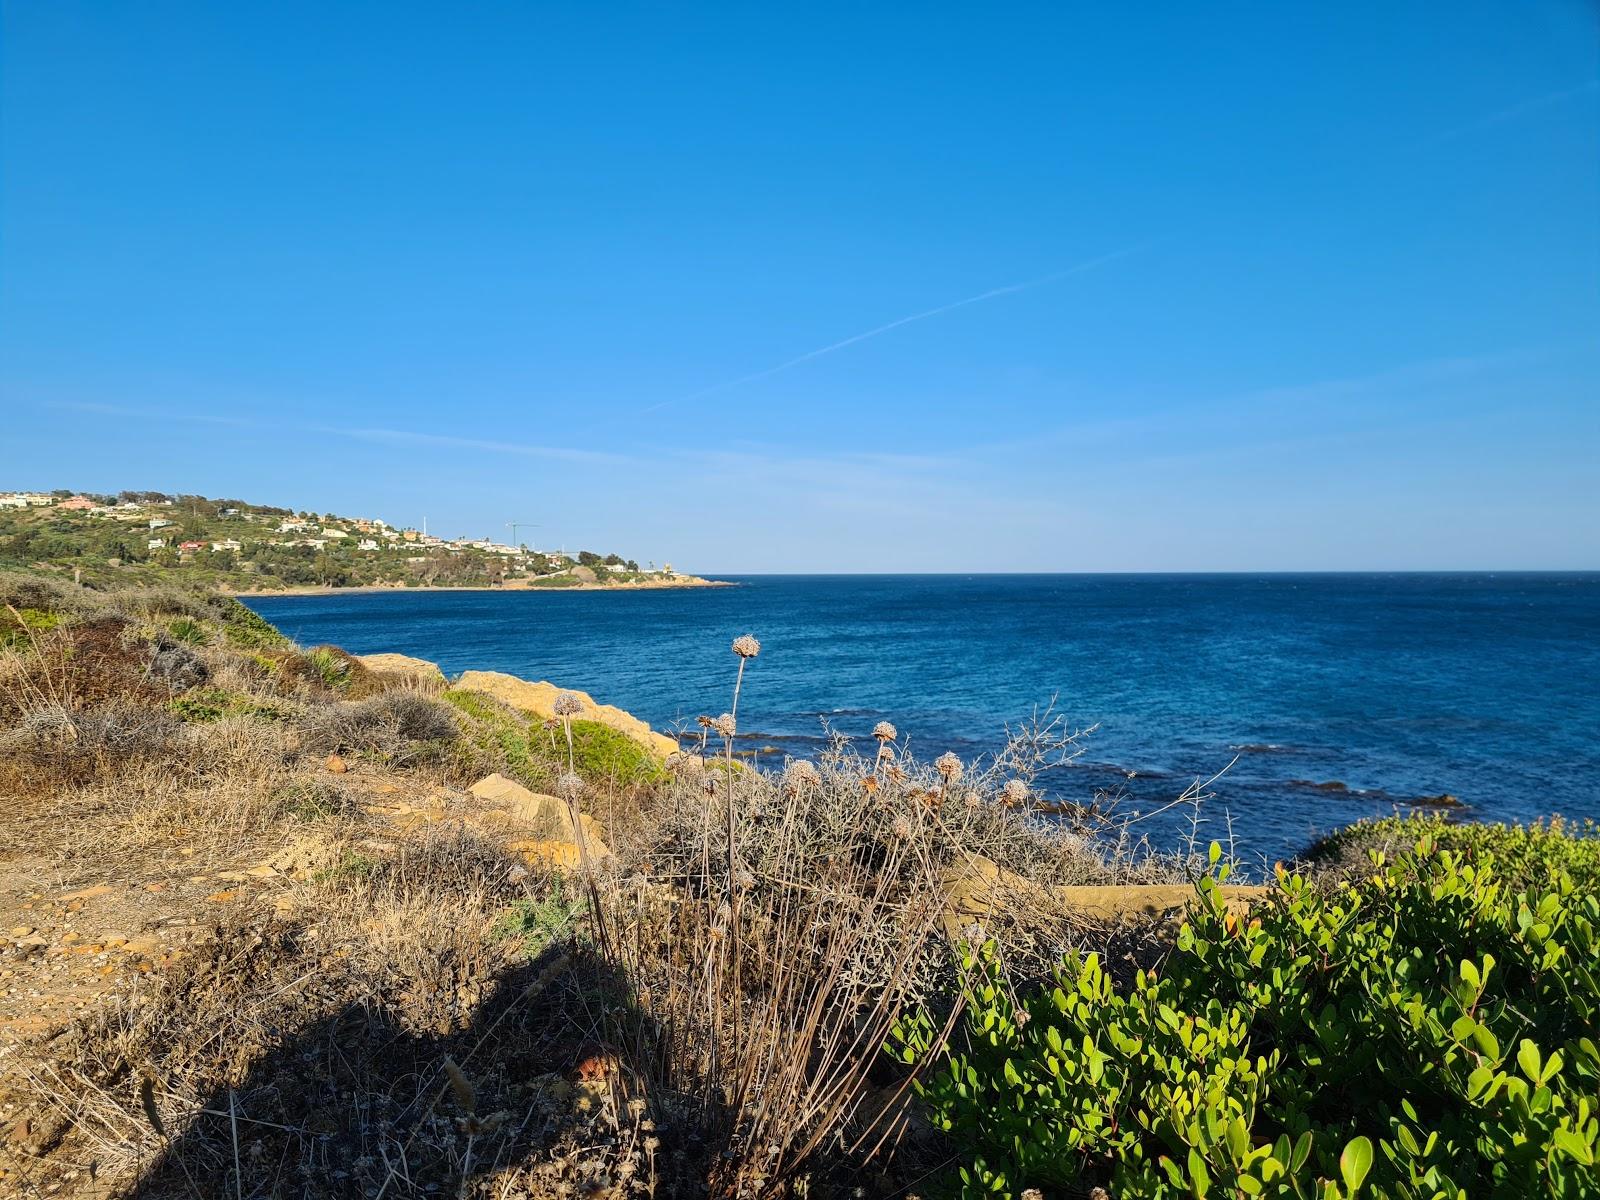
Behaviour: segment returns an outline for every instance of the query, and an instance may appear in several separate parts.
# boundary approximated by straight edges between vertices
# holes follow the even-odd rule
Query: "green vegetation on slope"
[[[1418,833],[1414,845],[1394,859],[1374,850],[1368,875],[1327,890],[1281,870],[1272,898],[1241,919],[1223,902],[1223,866],[1200,880],[1189,918],[1164,966],[1117,988],[1096,955],[1066,958],[1048,985],[1012,988],[992,945],[971,953],[962,1028],[922,1090],[930,1115],[962,1147],[961,1194],[978,1197],[1104,1182],[1117,1197],[1242,1196],[1391,1198],[1589,1196],[1600,1190],[1600,1052],[1596,1046],[1600,1013],[1600,902],[1593,888],[1600,851],[1593,828],[1446,826],[1433,817],[1358,827],[1351,841]],[[904,1025],[899,1050],[907,1063],[932,1059],[936,1021],[926,1014]]]
[[[286,508],[198,496],[125,491],[117,496],[89,496],[109,511],[95,512],[57,507],[0,508],[0,567],[69,569],[91,583],[179,580],[215,589],[244,591],[304,586],[495,586],[514,579],[529,587],[574,587],[582,582],[559,561],[536,553],[513,557],[466,544],[424,545],[412,531],[387,531],[372,522],[329,514],[296,513]],[[638,582],[653,578],[619,555],[582,551],[577,561],[603,583]],[[377,549],[359,549],[369,536]]]

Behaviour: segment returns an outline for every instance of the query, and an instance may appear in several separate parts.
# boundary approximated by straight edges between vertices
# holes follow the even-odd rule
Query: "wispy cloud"
[[[1528,98],[1478,119],[1446,130],[1423,140],[1420,144],[1431,145],[1450,141],[1465,135],[1512,121],[1528,114],[1600,91],[1600,79],[1591,79],[1581,84]]]
[[[801,365],[911,324],[933,318],[975,304],[1043,286],[1083,273],[1146,249],[1146,245],[1137,245],[1099,256],[1039,278],[994,288],[942,305],[905,316],[801,354],[772,366],[709,386],[683,396],[662,401],[640,410],[641,415],[676,404],[689,402],[780,374]]]
[[[628,456],[580,448],[463,437],[429,432],[370,427],[349,427],[320,424],[294,425],[297,431],[373,443],[431,446],[594,464],[622,464],[632,461]],[[249,417],[157,408],[142,408],[86,402],[63,402],[49,402],[50,408],[132,419],[228,427],[242,429],[283,431],[284,422]]]

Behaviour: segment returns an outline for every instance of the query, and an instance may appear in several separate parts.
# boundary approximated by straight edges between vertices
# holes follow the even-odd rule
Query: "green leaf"
[[[1460,978],[1476,991],[1481,988],[1481,977],[1475,964],[1467,960],[1462,960],[1459,968]]]
[[[1195,1196],[1202,1198],[1209,1192],[1210,1178],[1203,1159],[1195,1148],[1189,1150],[1187,1163],[1191,1186]]]
[[[1523,1039],[1520,1043],[1517,1058],[1518,1063],[1525,1075],[1532,1081],[1537,1083],[1540,1077],[1539,1073],[1541,1062],[1540,1054],[1537,1045],[1529,1039]]]
[[[1373,1159],[1373,1148],[1371,1140],[1363,1135],[1356,1138],[1347,1144],[1340,1157],[1339,1164],[1340,1173],[1350,1197],[1354,1197],[1370,1171]]]

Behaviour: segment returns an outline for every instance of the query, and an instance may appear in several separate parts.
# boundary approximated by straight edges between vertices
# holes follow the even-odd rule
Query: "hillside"
[[[0,493],[0,567],[65,570],[88,582],[173,581],[238,592],[351,587],[469,587],[562,588],[604,586],[684,586],[706,582],[651,564],[646,568],[615,553],[540,551],[488,539],[444,538],[374,518],[299,511],[235,499],[127,491],[112,495],[73,493],[64,489],[49,493]]]

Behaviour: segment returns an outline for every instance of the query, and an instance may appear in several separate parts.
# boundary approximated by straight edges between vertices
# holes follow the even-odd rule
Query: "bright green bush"
[[[625,733],[599,722],[573,719],[572,726],[574,760],[579,774],[587,780],[609,782],[617,785],[644,784],[664,780],[667,775],[665,768],[641,743]]]
[[[1104,1182],[1115,1197],[1572,1197],[1600,1195],[1600,1053],[1596,1047],[1600,1002],[1600,900],[1565,868],[1593,864],[1594,842],[1545,828],[1524,839],[1496,831],[1461,834],[1462,851],[1426,835],[1394,862],[1375,852],[1369,875],[1324,894],[1301,876],[1280,871],[1272,896],[1242,920],[1230,913],[1219,889],[1226,867],[1202,878],[1176,946],[1162,970],[1119,990],[1094,956],[1065,960],[1048,986],[1011,988],[991,946],[967,955],[966,1007],[948,1056],[932,1064],[921,1088],[931,1119],[954,1135],[965,1157],[958,1181],[963,1196],[1012,1195],[1030,1186],[1055,1191]],[[894,1048],[906,1062],[926,1061],[935,1042],[936,1019],[926,1014],[904,1024]],[[1502,881],[1495,846],[1511,847],[1520,872],[1542,881],[1515,892]]]
[[[268,621],[236,599],[229,597],[221,602],[223,629],[225,637],[231,645],[248,649],[267,649],[289,646],[289,639]]]
[[[167,632],[178,642],[194,646],[204,646],[210,642],[210,633],[205,624],[191,617],[184,616],[171,621],[167,627]]]
[[[549,760],[553,760],[555,745],[553,739],[545,737],[545,745],[536,749],[527,717],[481,692],[450,687],[440,697],[465,716],[464,730],[467,741],[512,777],[532,788],[548,787],[553,781],[554,775]]]
[[[1424,837],[1431,837],[1438,846],[1454,850],[1462,863],[1475,863],[1488,854],[1494,860],[1496,877],[1511,888],[1550,884],[1557,872],[1566,872],[1580,890],[1600,890],[1600,828],[1592,821],[1568,823],[1559,818],[1522,825],[1457,823],[1432,812],[1360,822],[1341,829],[1321,840],[1309,854],[1314,863],[1347,862],[1366,872],[1369,855],[1375,850],[1391,856],[1412,847]]]
[[[8,609],[0,610],[0,648],[21,647],[28,645],[34,636],[53,630],[61,624],[62,616],[56,612],[32,608]]]

